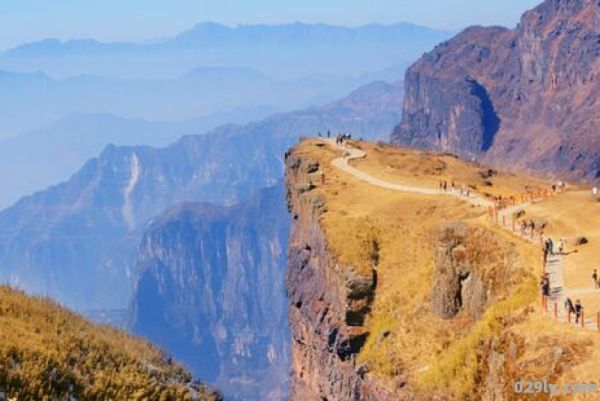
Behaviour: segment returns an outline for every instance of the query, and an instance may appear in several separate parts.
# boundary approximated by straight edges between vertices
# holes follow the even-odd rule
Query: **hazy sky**
[[[536,5],[542,0],[68,0],[67,0],[0,0],[0,50],[25,42],[47,37],[70,38],[91,37],[106,41],[123,40],[140,40],[169,36],[203,21],[214,21],[231,25],[256,23],[311,22],[322,22],[345,25],[358,25],[372,22],[389,23],[404,21],[440,28],[456,29],[473,24],[514,26],[522,12]]]

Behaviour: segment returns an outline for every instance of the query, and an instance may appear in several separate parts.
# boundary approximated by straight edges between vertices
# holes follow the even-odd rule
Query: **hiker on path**
[[[548,251],[550,255],[554,255],[554,244],[552,239],[548,237],[547,242]]]
[[[597,269],[594,269],[592,276],[595,286],[596,289],[600,288],[600,284],[598,280],[598,276]]]
[[[560,239],[558,247],[558,254],[563,255],[564,245],[564,240],[562,239]]]
[[[545,297],[549,297],[550,295],[550,283],[547,274],[546,274],[542,276],[540,284],[542,292],[542,295]]]
[[[567,314],[567,315],[576,313],[575,312],[575,309],[572,300],[568,297],[567,297],[564,304],[565,310],[565,311]]]
[[[579,299],[578,299],[575,304],[574,310],[575,309],[576,318],[575,323],[579,323],[579,320],[583,312],[583,308],[584,309]]]
[[[327,132],[327,137],[330,138],[331,138],[331,133],[329,129]]]

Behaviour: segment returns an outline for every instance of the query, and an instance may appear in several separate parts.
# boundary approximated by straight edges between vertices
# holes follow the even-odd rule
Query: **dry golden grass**
[[[468,163],[452,155],[431,153],[410,149],[401,149],[383,144],[359,143],[355,141],[354,146],[361,148],[367,153],[367,158],[351,161],[352,165],[368,173],[391,182],[398,182],[433,187],[437,187],[441,180],[447,181],[449,186],[454,181],[456,185],[460,185],[474,189],[483,195],[488,194],[492,196],[500,195],[507,198],[513,196],[518,197],[525,192],[548,188],[548,182],[533,177],[519,175],[510,172],[494,170],[496,174],[490,177],[484,178],[485,173],[490,169],[484,166]]]
[[[367,323],[370,336],[359,357],[359,362],[368,362],[374,373],[384,379],[400,374],[418,391],[442,391],[459,400],[474,392],[482,344],[504,331],[503,319],[538,301],[537,279],[542,271],[539,246],[528,243],[489,222],[485,210],[454,198],[421,195],[391,191],[367,184],[332,167],[329,162],[340,155],[338,151],[315,140],[305,140],[296,151],[319,161],[326,177],[326,185],[318,185],[316,190],[326,199],[327,211],[322,218],[322,225],[327,235],[329,248],[341,263],[353,266],[360,272],[372,268],[371,245],[375,239],[380,248],[377,267],[378,285],[374,306]],[[501,242],[514,247],[516,254],[506,291],[491,305],[480,319],[472,321],[463,312],[453,319],[443,320],[432,312],[430,304],[436,233],[442,223],[455,220],[492,231]],[[430,155],[420,152],[364,143],[356,143],[367,152],[367,159],[352,162],[354,166],[376,177],[398,183],[435,187],[440,180],[454,181],[458,184],[470,185],[494,195],[517,196],[529,189],[547,188],[550,184],[539,179],[500,172],[491,178],[492,186],[483,187],[480,173],[487,169],[447,156]],[[534,333],[537,328],[525,322],[515,329],[523,335]]]
[[[192,383],[190,374],[148,343],[111,328],[103,326],[97,326],[47,300],[29,297],[5,287],[0,287],[0,390],[7,392],[9,396],[19,400],[40,400],[69,399],[69,395],[81,400],[189,400],[198,389],[198,399],[203,401],[216,400],[216,396],[197,383]]]

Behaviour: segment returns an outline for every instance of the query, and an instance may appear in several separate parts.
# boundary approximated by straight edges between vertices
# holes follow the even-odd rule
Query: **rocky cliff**
[[[279,401],[285,398],[287,391],[289,359],[289,336],[284,281],[289,217],[286,212],[282,185],[262,191],[250,200],[236,206],[228,208],[208,204],[186,203],[172,208],[154,222],[144,236],[140,247],[133,299],[133,331],[166,348],[204,380],[220,388],[228,400],[261,401]]]
[[[497,165],[543,172],[556,176],[597,181],[600,177],[600,143],[596,134],[599,124],[600,106],[596,100],[600,91],[600,4],[594,0],[547,0],[524,15],[516,29],[471,27],[427,53],[405,73],[405,96],[402,121],[395,129],[391,139],[394,144],[451,152]]]
[[[367,376],[367,368],[357,363],[356,359],[368,336],[364,323],[374,299],[377,282],[376,268],[360,271],[353,266],[340,263],[327,247],[328,242],[320,223],[320,218],[326,207],[325,200],[314,191],[319,182],[320,165],[318,161],[299,156],[291,152],[286,161],[286,179],[289,208],[293,221],[289,245],[288,267],[286,280],[289,302],[289,317],[292,340],[292,368],[290,400],[295,401],[399,400],[389,395]]]

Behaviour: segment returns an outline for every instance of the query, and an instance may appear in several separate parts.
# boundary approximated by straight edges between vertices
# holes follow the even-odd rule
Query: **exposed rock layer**
[[[369,377],[367,367],[356,365],[356,356],[364,344],[368,334],[363,326],[364,321],[374,299],[377,283],[375,270],[359,273],[351,266],[340,264],[327,248],[327,240],[318,220],[326,208],[325,200],[316,194],[313,182],[317,181],[312,175],[318,173],[319,165],[315,161],[304,159],[292,152],[286,161],[287,171],[286,176],[289,206],[292,217],[292,228],[289,246],[289,256],[286,283],[289,300],[289,318],[292,337],[292,370],[290,400],[297,401],[399,400],[398,396],[390,394]]]
[[[600,105],[596,100],[600,91],[600,4],[595,0],[548,0],[524,15],[516,29],[472,27],[438,46],[415,63],[406,73],[403,119],[391,136],[394,144],[451,152],[503,166],[527,169],[575,179],[599,180],[600,176],[600,144],[597,133],[600,122]]]

